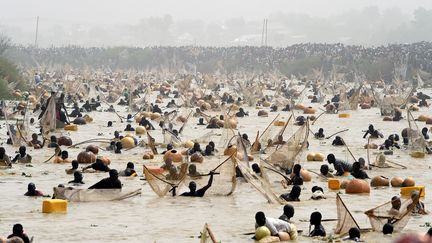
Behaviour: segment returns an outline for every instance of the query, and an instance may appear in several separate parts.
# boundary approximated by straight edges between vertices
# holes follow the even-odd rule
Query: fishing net
[[[264,196],[269,203],[276,204],[283,204],[283,200],[278,197],[273,191],[269,182],[265,177],[258,175],[254,172],[252,170],[246,163],[242,162],[238,162],[237,164],[245,180],[249,183],[259,192]]]
[[[408,118],[408,122],[409,126],[407,134],[408,136],[408,149],[409,149],[411,153],[416,152],[425,152],[427,143],[424,138],[424,137],[419,130],[419,129],[413,117],[411,112],[407,108]]]
[[[282,168],[287,169],[292,168],[294,164],[299,162],[302,154],[307,148],[307,143],[309,132],[308,122],[307,122],[299,128],[284,144],[279,147],[264,160],[272,165],[276,165]]]
[[[156,174],[151,171],[145,166],[144,167],[144,172],[145,178],[147,182],[151,188],[159,197],[163,197],[175,186],[179,187],[179,186],[185,179],[187,171],[188,165],[187,163],[182,163],[184,164],[181,164],[179,173],[176,175],[176,179],[171,180],[167,179],[165,175],[161,174]]]
[[[181,145],[181,140],[174,135],[174,134],[169,131],[165,129],[163,132],[164,144],[171,144],[175,147],[177,147]]]
[[[221,163],[213,170],[215,173],[213,177],[213,181],[211,187],[207,190],[205,195],[218,196],[229,196],[233,194],[235,190],[237,184],[236,175],[236,168],[237,162],[234,156],[230,156]],[[208,182],[209,178],[206,174],[205,176],[191,177],[187,177],[184,183],[185,186],[188,186],[189,182],[194,181],[197,185],[197,189],[204,187]]]
[[[69,187],[68,188],[62,187],[54,187],[54,198],[58,199],[62,199],[74,202],[84,202],[107,201],[113,201],[122,200],[136,196],[141,194],[141,189],[131,190],[127,191],[123,189],[76,189]]]
[[[399,210],[392,208],[392,201],[390,201],[367,211],[365,213],[368,217],[373,230],[380,232],[382,231],[383,227],[386,223],[392,223],[395,232],[401,232],[408,223],[409,220],[412,213],[412,207],[410,207],[414,201],[410,198],[405,200],[402,202]]]
[[[340,194],[336,194],[337,217],[337,225],[334,232],[337,234],[342,235],[347,234],[351,228],[356,227],[360,229],[359,225],[358,224],[355,220],[343,201],[339,195]]]
[[[208,143],[213,140],[211,139],[214,138],[215,134],[215,132],[213,130],[205,134],[204,135],[197,138],[191,140],[195,143]]]
[[[350,109],[351,110],[357,110],[359,105],[359,100],[361,87],[359,87],[359,88],[355,90],[353,94],[349,97],[348,101]]]
[[[236,136],[236,135],[233,129],[224,128],[222,131],[222,133],[220,139],[218,143],[218,147],[220,148],[224,148],[228,146],[232,137]]]
[[[45,134],[46,133],[47,133],[55,131],[56,127],[56,106],[55,95],[52,95],[44,113],[40,121],[40,124]]]
[[[290,123],[291,119],[293,116],[291,115],[285,123],[285,125],[281,127],[281,129],[275,134],[271,140],[267,140],[267,144],[266,142],[267,147],[265,151],[267,152],[268,148],[276,145],[278,147],[282,145],[283,145],[284,142],[283,139],[288,132],[288,128],[287,130],[288,125],[293,125],[293,122]]]

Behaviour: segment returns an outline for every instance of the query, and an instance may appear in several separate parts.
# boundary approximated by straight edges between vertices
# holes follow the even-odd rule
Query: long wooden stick
[[[344,144],[351,156],[354,160],[354,161],[358,161],[357,160],[353,154],[344,140],[342,138],[342,140]]]
[[[369,147],[370,145],[370,137],[368,137],[367,152],[368,165],[368,169],[371,170],[370,157]]]
[[[328,139],[334,136],[335,135],[339,134],[340,133],[348,131],[350,129],[346,129],[342,130],[331,135],[325,138]]]
[[[316,118],[312,123],[313,126],[317,120],[324,114],[327,112],[325,111],[324,111],[317,117]]]

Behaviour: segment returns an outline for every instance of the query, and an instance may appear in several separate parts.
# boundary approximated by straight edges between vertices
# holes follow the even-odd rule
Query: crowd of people
[[[370,75],[370,71],[365,69],[365,63],[374,64],[382,64],[389,67],[388,73],[382,73],[383,77],[366,77],[370,79],[384,79],[389,82],[394,76],[413,80],[418,70],[428,73],[432,73],[432,42],[420,42],[411,44],[393,44],[386,46],[371,47],[357,46],[347,46],[339,43],[335,44],[316,44],[312,43],[298,44],[281,48],[246,46],[224,47],[204,47],[192,46],[170,47],[152,47],[140,48],[136,47],[118,48],[108,48],[96,47],[88,48],[76,46],[41,48],[35,48],[31,46],[14,46],[8,49],[7,55],[20,64],[27,66],[40,65],[48,67],[52,63],[80,68],[105,68],[109,69],[122,68],[132,68],[146,70],[167,71],[182,70],[189,71],[230,73],[246,71],[272,72],[276,70],[284,70],[283,66],[292,65],[297,61],[303,66],[310,71],[314,68],[318,69],[322,68],[324,73],[328,75],[337,67],[341,73],[353,73],[349,70],[355,70],[366,75]],[[309,58],[318,58],[318,65],[302,61]]]

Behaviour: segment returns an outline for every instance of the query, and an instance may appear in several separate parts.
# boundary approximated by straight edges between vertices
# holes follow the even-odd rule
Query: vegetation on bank
[[[7,99],[11,99],[13,90],[9,89],[9,84],[16,83],[15,89],[28,90],[28,86],[25,81],[17,66],[3,55],[5,51],[9,48],[10,44],[10,40],[6,37],[0,35],[0,100]]]

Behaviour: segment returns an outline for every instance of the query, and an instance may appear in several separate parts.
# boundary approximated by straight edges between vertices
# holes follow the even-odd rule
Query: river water
[[[142,160],[142,156],[148,148],[138,147],[118,155],[101,150],[99,154],[109,156],[112,161],[110,167],[120,170],[125,168],[127,162],[133,161],[140,177],[121,179],[125,189],[142,188],[142,195],[122,201],[108,202],[69,203],[67,214],[45,214],[41,212],[43,198],[32,198],[23,196],[30,181],[36,183],[37,188],[46,194],[52,195],[52,187],[73,179],[73,175],[65,175],[65,169],[71,165],[65,164],[42,163],[53,154],[53,150],[46,148],[38,151],[28,147],[28,153],[33,156],[32,168],[17,164],[12,169],[0,171],[0,190],[3,194],[0,198],[0,235],[7,236],[15,223],[21,223],[28,235],[33,236],[36,242],[199,242],[198,235],[207,221],[219,242],[253,242],[250,237],[242,234],[254,231],[254,216],[257,211],[264,211],[269,217],[279,217],[282,213],[282,206],[268,204],[262,195],[245,182],[239,182],[234,194],[229,197],[184,198],[167,196],[159,199],[142,178],[142,165],[158,166],[162,165],[162,158],[158,156],[151,162]],[[335,115],[324,114],[311,128],[314,133],[322,126],[327,136],[349,127],[349,131],[340,134],[344,139],[356,157],[367,158],[367,151],[363,147],[368,141],[361,136],[371,123],[386,136],[393,133],[398,133],[408,125],[406,118],[399,122],[383,122],[378,107],[366,110],[349,111],[351,118],[343,119]],[[313,174],[312,182],[306,182],[303,186],[301,201],[292,203],[295,208],[295,215],[293,219],[299,229],[307,234],[309,225],[306,221],[314,210],[321,211],[324,219],[336,219],[335,192],[327,190],[327,183]],[[428,210],[432,202],[430,195],[431,167],[432,160],[427,156],[423,159],[412,159],[405,150],[396,150],[388,159],[406,165],[408,169],[382,169],[374,168],[367,172],[371,178],[375,175],[413,177],[417,185],[426,185],[426,197],[423,199]],[[390,187],[385,189],[372,189],[369,195],[346,195],[343,189],[341,196],[361,228],[371,228],[368,220],[363,212],[390,200],[392,196],[399,195],[399,189]],[[115,129],[123,131],[127,123],[121,123],[114,113],[91,112],[94,122],[80,127],[78,132],[57,131],[71,137],[74,143],[98,137],[112,138]],[[257,130],[262,131],[277,113],[271,113],[265,118],[256,116],[258,110],[249,107],[249,117],[239,118],[239,132],[248,134],[250,139],[254,138]],[[309,152],[334,153],[337,158],[352,160],[345,148],[331,146],[332,139],[318,140],[310,137]],[[191,117],[181,139],[186,140],[199,137],[208,132],[203,126],[197,126],[197,118]],[[421,227],[424,223],[432,221],[432,216],[413,216],[403,232],[426,232],[427,228]],[[391,242],[397,234],[392,237],[385,237],[378,233],[368,233],[362,236],[368,242]],[[315,184],[324,188],[327,199],[318,201],[310,200],[311,189]],[[84,176],[85,186],[89,186],[108,175],[104,173],[86,173]],[[1,140],[9,156],[13,157],[17,149],[6,144],[4,121],[1,121]],[[302,166],[318,172],[320,165],[327,162],[306,162],[306,153],[301,160]],[[77,148],[68,149],[70,158],[75,158],[79,152],[85,149],[86,145],[82,145]],[[331,221],[322,223],[329,235],[333,230],[337,221]],[[414,118],[421,114],[432,115],[429,110],[422,108],[417,112],[413,112]],[[162,141],[160,130],[152,132],[157,141]],[[279,112],[281,120],[289,118],[290,112]],[[126,116],[127,112],[125,107],[116,107],[120,114]],[[377,150],[370,150],[371,163],[375,158]],[[307,237],[301,237],[300,242],[310,242],[315,240]],[[107,128],[106,124],[108,120],[114,121],[114,128]],[[376,139],[371,141],[381,145],[385,139]],[[222,161],[224,157],[216,156],[209,160]],[[292,133],[297,127],[288,127],[288,134]],[[301,115],[301,111],[295,111],[295,115]],[[418,123],[420,130],[425,124]],[[22,173],[32,176],[26,178]],[[108,145],[96,143],[102,147]],[[279,193],[285,191],[280,187]],[[185,115],[189,112],[183,109]],[[33,125],[32,130],[38,130]]]

